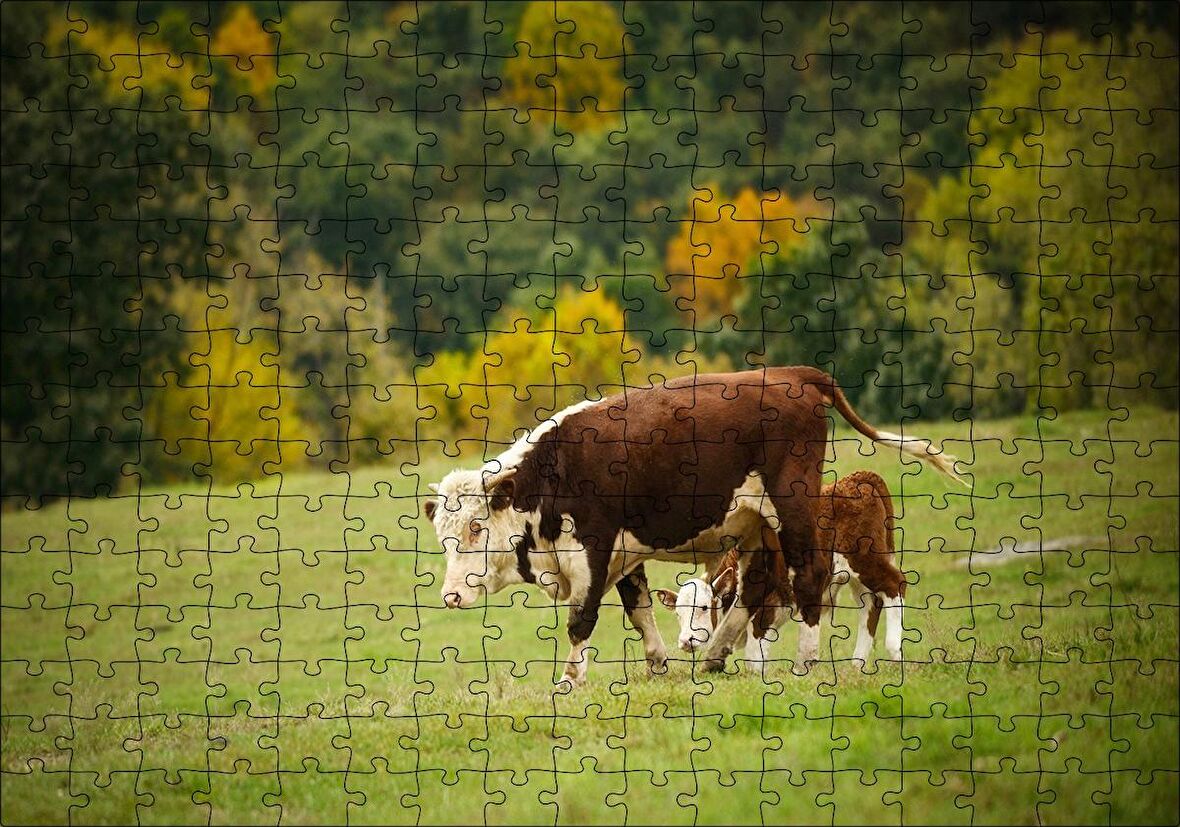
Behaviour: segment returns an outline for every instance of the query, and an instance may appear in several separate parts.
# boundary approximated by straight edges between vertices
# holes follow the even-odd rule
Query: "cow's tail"
[[[851,406],[841,388],[831,376],[816,369],[817,374],[823,378],[815,383],[823,390],[828,401],[854,429],[874,442],[898,449],[904,453],[930,465],[940,472],[970,488],[971,483],[958,474],[955,468],[956,459],[933,445],[929,440],[918,437],[903,436],[884,431],[880,431],[862,419]]]

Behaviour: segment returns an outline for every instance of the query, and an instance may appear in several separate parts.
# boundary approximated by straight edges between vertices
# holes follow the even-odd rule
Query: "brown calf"
[[[885,641],[890,659],[901,659],[901,612],[906,583],[904,576],[894,563],[894,515],[890,491],[881,476],[862,469],[824,487],[812,504],[821,549],[833,553],[834,571],[827,604],[829,612],[843,583],[852,582],[862,612],[854,658],[867,662],[875,637],[882,609],[890,608]],[[679,614],[681,648],[696,648],[708,641],[720,613],[728,610],[736,600],[741,550],[736,546],[714,564],[704,580],[691,580],[677,593],[662,588],[657,593],[662,603]],[[755,643],[766,637],[767,628],[780,626],[789,615],[789,607],[796,602],[792,580],[785,566],[775,566],[763,588],[766,604],[752,608],[746,658],[758,664],[764,660],[764,650]],[[762,541],[767,550],[777,550],[777,533],[764,525]]]

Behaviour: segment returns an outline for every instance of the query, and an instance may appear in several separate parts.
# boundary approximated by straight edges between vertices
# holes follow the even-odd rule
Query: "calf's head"
[[[666,589],[655,590],[664,607],[676,613],[679,625],[678,643],[682,650],[691,652],[705,645],[709,640],[720,618],[723,598],[732,593],[737,586],[737,570],[733,567],[727,567],[710,582],[704,579],[694,578],[689,580],[676,592]]]
[[[480,592],[495,593],[509,585],[525,582],[517,567],[515,548],[527,530],[525,516],[511,507],[514,487],[511,477],[492,478],[478,470],[460,470],[448,474],[439,484],[429,486],[436,494],[423,504],[424,515],[431,521],[446,557],[446,570],[441,591],[444,603],[451,608],[470,606],[477,600]]]

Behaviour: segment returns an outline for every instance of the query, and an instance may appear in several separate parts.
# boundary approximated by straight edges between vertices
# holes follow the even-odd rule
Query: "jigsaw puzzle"
[[[1176,824],[1180,818],[1180,259],[1180,16],[1174,3],[949,3],[595,2],[571,3],[70,2],[2,4],[2,740],[2,823]]]

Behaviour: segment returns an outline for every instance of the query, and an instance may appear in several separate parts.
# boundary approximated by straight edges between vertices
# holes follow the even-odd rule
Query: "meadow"
[[[650,677],[614,594],[597,627],[588,685],[570,695],[553,695],[552,683],[566,651],[563,610],[528,588],[506,591],[467,611],[443,610],[438,591],[443,562],[419,503],[427,484],[462,462],[428,448],[349,474],[289,474],[208,494],[192,484],[2,515],[3,823],[698,823],[1177,823],[1179,765],[1177,412],[1145,408],[978,422],[923,423],[920,433],[943,440],[976,480],[971,492],[838,430],[828,473],[874,468],[890,482],[899,514],[897,540],[909,581],[904,663],[878,663],[863,673],[849,662],[855,609],[841,606],[824,638],[826,661],[801,678],[776,661],[764,680],[737,670],[706,677],[678,650],[667,676]],[[670,564],[650,565],[652,586],[672,586],[683,571]],[[788,626],[773,655],[790,658],[796,633]],[[657,609],[665,641],[676,641],[673,615]]]

